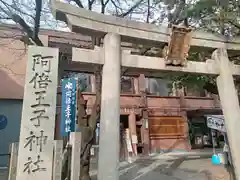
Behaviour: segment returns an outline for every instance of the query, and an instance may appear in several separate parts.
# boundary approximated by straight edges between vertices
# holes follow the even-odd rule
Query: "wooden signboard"
[[[164,48],[163,53],[164,51],[163,55],[166,61],[166,64],[168,64],[184,66],[187,58],[188,56],[188,52],[190,48],[190,46],[192,35],[192,29],[190,28],[182,27],[173,25],[169,43],[168,42],[168,46]]]

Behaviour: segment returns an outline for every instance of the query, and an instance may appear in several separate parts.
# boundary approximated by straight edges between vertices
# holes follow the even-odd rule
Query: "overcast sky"
[[[49,0],[43,0],[43,9],[41,19],[41,28],[54,29],[66,31],[69,31],[65,24],[61,22],[57,22],[53,17],[50,11],[49,6]],[[35,1],[31,0],[16,0],[17,3],[18,1],[18,6],[22,11],[31,15],[34,15],[35,11],[34,9],[34,5]],[[140,9],[141,14],[132,14],[131,19],[139,21],[145,21],[147,14],[142,12],[147,10],[146,9],[146,8],[141,11]],[[152,12],[151,17],[152,20],[156,19],[160,17],[160,15],[164,14],[164,8],[162,9],[157,8],[156,10],[152,9],[151,12]],[[125,3],[121,6],[127,10],[128,9],[135,3],[140,0],[126,0],[126,3]],[[93,11],[100,12],[101,7],[100,5],[100,1],[97,0],[93,7]],[[109,3],[106,9],[106,14],[110,14],[112,13],[114,9],[113,4]],[[24,17],[24,19],[29,25],[33,24],[33,19],[23,14],[20,16]],[[75,4],[73,1],[67,0],[60,0],[60,1],[74,5]],[[82,0],[83,5],[87,8],[87,0]],[[14,1],[12,0],[4,0],[10,4]],[[4,8],[4,5],[0,3],[0,7]],[[7,23],[12,23],[14,22],[8,20]]]

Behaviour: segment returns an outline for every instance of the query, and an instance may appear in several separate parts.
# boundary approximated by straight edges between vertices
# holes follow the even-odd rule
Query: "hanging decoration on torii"
[[[166,65],[183,66],[185,66],[186,61],[188,56],[188,54],[190,47],[192,36],[192,28],[190,28],[182,26],[172,25],[171,33],[170,35],[170,39],[168,43],[168,46],[165,46],[163,50],[163,54],[162,54],[165,60]]]

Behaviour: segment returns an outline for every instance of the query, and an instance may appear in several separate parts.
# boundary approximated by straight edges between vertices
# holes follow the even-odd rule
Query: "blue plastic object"
[[[8,121],[7,117],[3,115],[0,115],[0,130],[4,130],[6,128]]]
[[[212,155],[212,164],[215,165],[220,165],[221,163],[220,157],[216,154]]]

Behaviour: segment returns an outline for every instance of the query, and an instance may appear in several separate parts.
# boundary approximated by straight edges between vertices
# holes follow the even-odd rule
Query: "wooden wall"
[[[158,117],[150,117],[149,120],[150,137],[151,147],[152,151],[162,151],[183,150],[189,150],[188,135],[188,126],[187,122],[183,117],[179,116],[171,116],[173,117],[167,116],[160,116]]]

